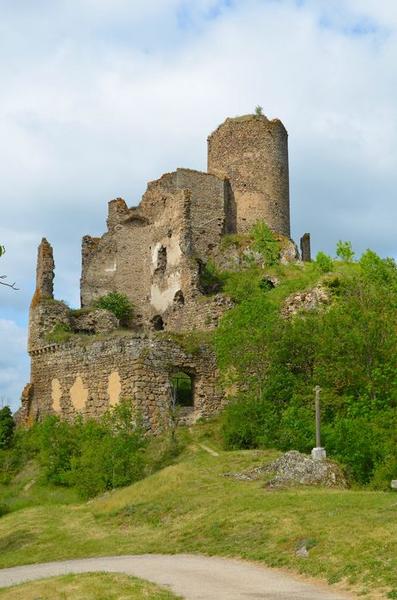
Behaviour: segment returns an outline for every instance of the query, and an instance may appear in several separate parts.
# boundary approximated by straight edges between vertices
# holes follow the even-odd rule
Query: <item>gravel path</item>
[[[188,600],[281,600],[348,600],[351,596],[338,594],[326,586],[304,582],[282,572],[242,561],[195,555],[185,555],[149,555],[105,557],[71,560],[17,567],[0,570],[0,587],[6,587],[30,580],[62,575],[67,573],[106,572],[123,573],[141,578],[167,587],[177,594]]]

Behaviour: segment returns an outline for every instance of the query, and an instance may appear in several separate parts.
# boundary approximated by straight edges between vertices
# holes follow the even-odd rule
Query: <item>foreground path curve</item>
[[[57,576],[72,573],[82,573],[99,571],[117,573],[123,573],[144,579],[167,587],[177,594],[188,600],[344,600],[352,597],[339,594],[324,586],[304,582],[282,572],[242,561],[197,555],[181,555],[142,555],[105,557],[71,560],[9,568],[0,570],[0,587],[7,587],[31,580]]]

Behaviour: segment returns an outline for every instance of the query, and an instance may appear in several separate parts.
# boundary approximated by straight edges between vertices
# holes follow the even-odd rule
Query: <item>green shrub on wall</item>
[[[106,295],[98,299],[95,304],[98,308],[106,309],[113,313],[119,320],[122,326],[127,326],[129,323],[133,315],[133,306],[128,297],[124,294],[117,292],[111,292]]]

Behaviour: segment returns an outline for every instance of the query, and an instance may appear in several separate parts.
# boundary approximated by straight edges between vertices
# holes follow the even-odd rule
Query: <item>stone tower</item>
[[[289,194],[288,144],[288,133],[279,119],[270,120],[262,115],[247,115],[242,117],[228,118],[208,137],[208,172],[229,179],[231,188],[231,203],[234,211],[235,229],[238,233],[244,233],[250,230],[256,221],[263,220],[276,232],[290,237]]]

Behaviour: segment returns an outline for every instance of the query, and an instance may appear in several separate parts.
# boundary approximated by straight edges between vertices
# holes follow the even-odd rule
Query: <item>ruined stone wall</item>
[[[29,407],[23,406],[25,421],[40,418],[48,414],[58,414],[69,420],[79,414],[89,417],[97,417],[123,399],[131,399],[141,412],[147,426],[154,431],[159,431],[168,425],[170,400],[170,376],[177,371],[184,371],[194,379],[194,406],[192,419],[215,414],[222,406],[223,398],[217,387],[216,380],[217,372],[214,354],[207,348],[202,346],[194,355],[186,353],[175,341],[164,337],[160,339],[133,334],[125,336],[112,337],[104,341],[74,341],[60,346],[51,345],[31,353],[33,390],[30,388],[25,400]]]
[[[264,220],[273,230],[288,236],[290,235],[289,197],[288,144],[288,134],[280,120],[268,120],[265,116],[248,115],[241,117],[229,118],[208,137],[208,171],[220,177],[229,177],[232,193],[231,206],[235,203],[237,232],[246,233],[257,220]]]
[[[190,195],[184,191],[168,192],[149,186],[140,208],[128,209],[124,201],[117,199],[109,204],[108,232],[98,240],[87,237],[83,239],[83,268],[81,282],[82,306],[89,306],[98,298],[112,291],[118,291],[127,295],[134,305],[140,318],[149,319],[152,313],[164,312],[173,301],[175,294],[183,285],[183,279],[189,279],[189,273],[184,273],[185,268],[189,271],[187,258],[190,254]]]
[[[225,233],[229,233],[231,225],[228,219],[229,212],[229,202],[228,187],[226,181],[210,174],[188,169],[176,169],[176,184],[178,189],[189,189],[191,193],[191,212],[192,250],[194,255],[205,261],[214,248],[219,246],[222,237]]]

